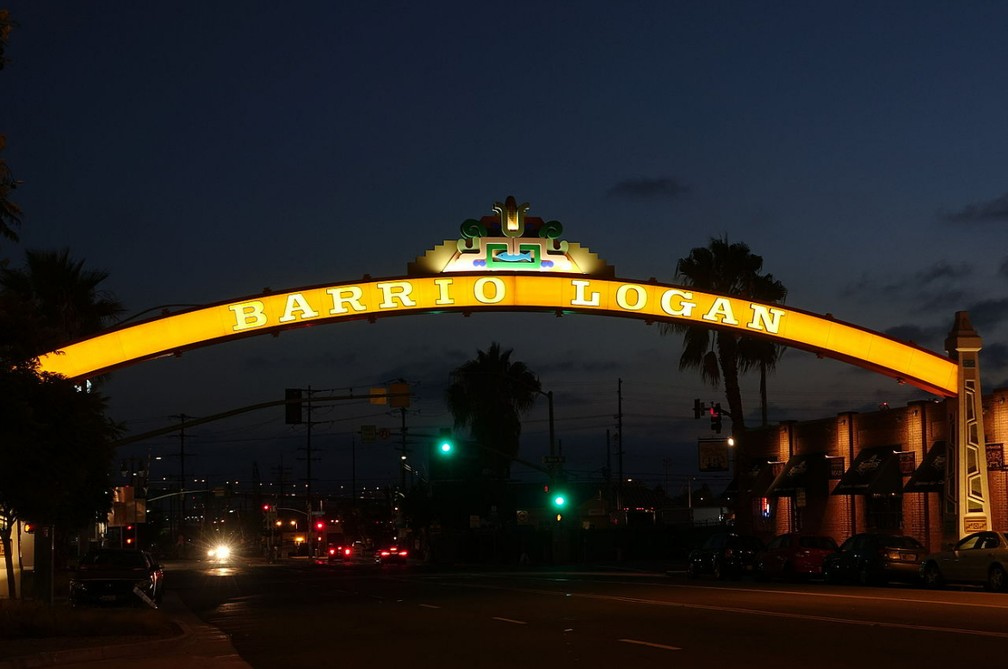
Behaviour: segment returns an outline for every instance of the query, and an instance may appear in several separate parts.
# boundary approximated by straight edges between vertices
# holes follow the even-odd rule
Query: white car
[[[921,576],[924,584],[930,587],[939,587],[946,583],[980,584],[992,591],[1004,591],[1008,586],[1008,532],[1000,531],[980,531],[968,535],[960,540],[952,550],[936,552],[927,556],[921,564]]]

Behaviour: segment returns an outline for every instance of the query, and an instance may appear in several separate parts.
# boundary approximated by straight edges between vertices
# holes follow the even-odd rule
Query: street
[[[926,666],[958,660],[966,643],[976,657],[997,657],[1007,640],[1008,596],[973,590],[934,591],[895,585],[884,587],[828,586],[822,583],[687,580],[684,575],[596,569],[430,570],[418,565],[316,564],[300,561],[281,564],[173,570],[170,585],[199,617],[227,633],[241,656],[254,667],[300,667],[371,663],[419,666],[627,666],[663,662],[692,667],[720,667],[725,665],[847,667],[853,664],[876,664],[887,656]]]

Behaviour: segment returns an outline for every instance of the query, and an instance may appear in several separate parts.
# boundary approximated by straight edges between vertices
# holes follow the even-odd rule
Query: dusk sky
[[[980,357],[984,391],[1008,385],[1008,6],[998,2],[171,2],[14,0],[4,3],[16,21],[0,76],[0,132],[7,137],[6,161],[21,184],[11,198],[25,211],[19,246],[4,241],[2,256],[19,265],[25,249],[70,249],[72,256],[111,274],[105,285],[133,314],[162,305],[201,305],[262,292],[405,273],[406,264],[509,195],[530,203],[529,215],[561,221],[566,239],[583,244],[615,266],[618,278],[674,282],[676,261],[715,236],[745,242],[789,292],[786,305],[839,319],[941,352],[956,311],[967,310],[985,345]],[[697,371],[678,371],[681,340],[635,320],[544,314],[443,314],[323,326],[207,347],[113,372],[104,386],[113,416],[136,434],[170,424],[174,415],[204,416],[282,397],[286,387],[360,391],[402,377],[417,392],[407,422],[418,433],[452,423],[442,398],[451,371],[497,340],[554,392],[558,434],[573,477],[597,476],[606,459],[606,430],[616,433],[617,387],[622,378],[626,475],[679,490],[686,476],[697,474],[696,439],[711,436],[708,422],[692,420],[693,398],[724,402],[723,389],[702,385]],[[769,381],[770,422],[819,418],[927,397],[926,393],[863,370],[790,348]],[[265,481],[275,478],[281,458],[291,480],[304,478],[304,428],[284,425],[280,407],[192,428],[186,472],[211,479],[250,479],[254,461]],[[351,443],[355,443],[359,485],[398,481],[397,441],[360,444],[360,425],[398,428],[399,416],[363,402],[346,402],[315,412],[316,487],[350,486]],[[526,417],[521,455],[536,462],[548,451],[545,401]],[[158,437],[123,450],[125,456],[176,452],[178,437]],[[742,379],[748,425],[759,424],[758,376]]]

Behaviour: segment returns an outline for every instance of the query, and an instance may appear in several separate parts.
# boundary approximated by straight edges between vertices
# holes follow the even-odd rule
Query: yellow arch
[[[253,296],[194,309],[111,330],[39,357],[41,370],[79,380],[134,363],[240,337],[329,322],[418,313],[492,311],[560,311],[634,318],[654,322],[694,323],[768,337],[783,344],[807,350],[884,374],[941,396],[956,396],[958,367],[946,357],[834,319],[776,305],[758,303],[669,284],[616,279],[599,279],[584,275],[492,272],[481,274],[444,274],[427,277],[403,277],[315,286],[284,292]]]

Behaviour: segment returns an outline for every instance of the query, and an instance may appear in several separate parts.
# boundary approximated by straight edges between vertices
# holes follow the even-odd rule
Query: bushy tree
[[[88,526],[111,507],[111,469],[114,452],[112,444],[121,430],[105,415],[105,399],[99,392],[88,392],[63,377],[37,373],[35,357],[72,340],[95,333],[122,310],[118,302],[97,287],[107,274],[83,269],[83,263],[72,260],[67,250],[53,253],[28,252],[25,267],[0,269],[0,539],[5,549],[10,597],[15,597],[13,572],[11,530],[18,519],[72,531]]]

